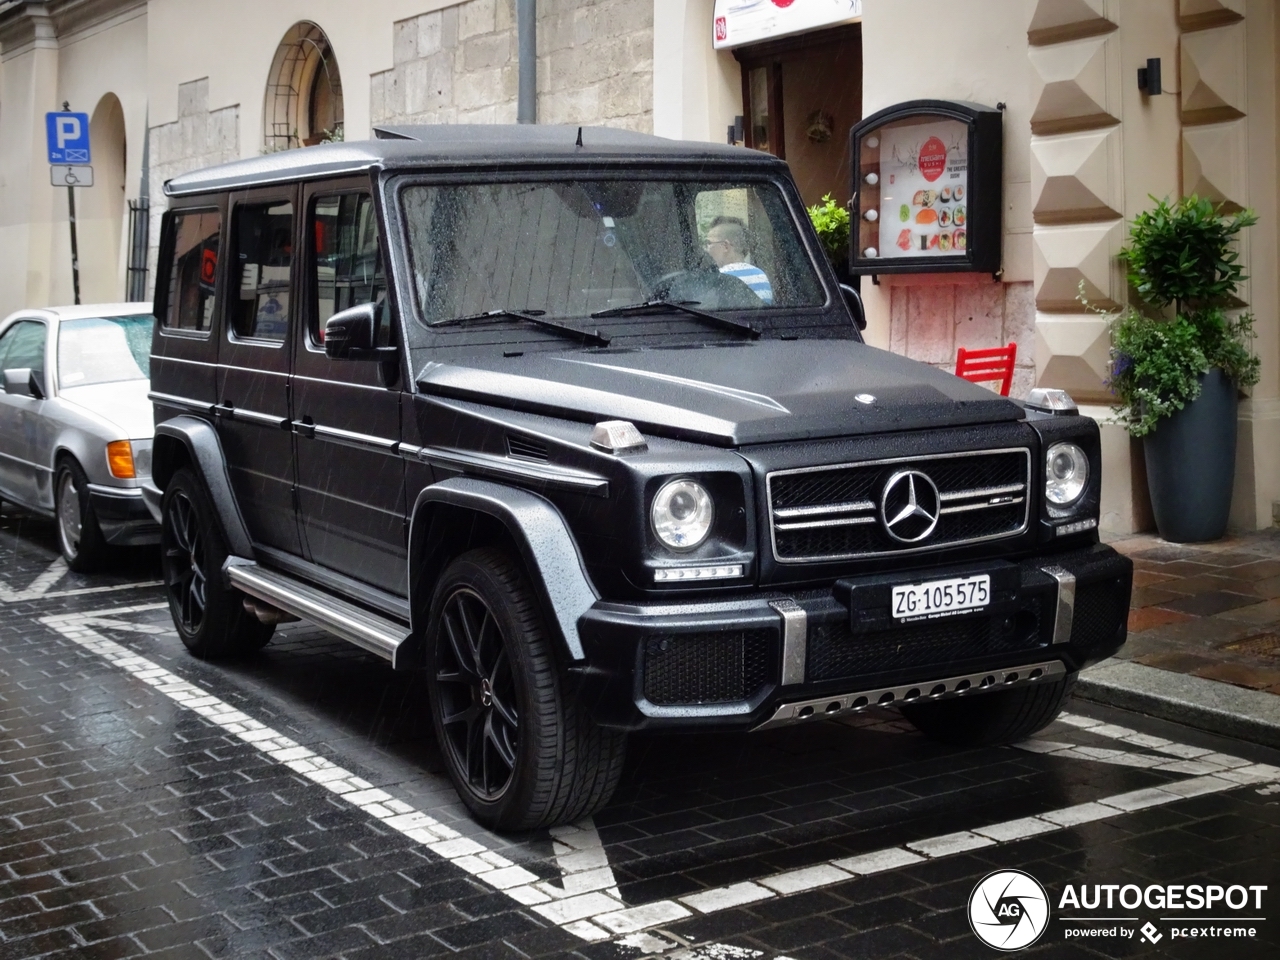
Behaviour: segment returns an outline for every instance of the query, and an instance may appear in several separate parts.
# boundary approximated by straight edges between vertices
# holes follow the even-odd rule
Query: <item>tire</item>
[[[1070,674],[1060,680],[1046,684],[1031,684],[1006,691],[927,703],[903,704],[900,711],[916,728],[932,739],[952,746],[975,747],[1006,744],[1025,739],[1050,724],[1060,713],[1075,683],[1077,674]]]
[[[456,558],[444,571],[434,593],[428,631],[428,687],[433,723],[442,754],[458,794],[478,822],[494,830],[523,831],[576,821],[606,805],[619,782],[625,753],[625,735],[597,727],[577,700],[577,680],[559,668],[538,604],[522,566],[504,551],[484,547]]]
[[[268,642],[275,625],[262,623],[245,610],[242,593],[223,587],[221,570],[228,552],[216,523],[213,509],[202,483],[190,469],[183,467],[176,472],[165,489],[162,501],[161,543],[162,572],[174,624],[181,639],[191,653],[202,659],[216,659],[244,655],[259,649]]]
[[[93,510],[88,488],[88,480],[81,466],[74,459],[66,458],[59,462],[55,476],[54,494],[57,535],[60,551],[69,568],[76,572],[93,572],[103,566],[111,552]]]

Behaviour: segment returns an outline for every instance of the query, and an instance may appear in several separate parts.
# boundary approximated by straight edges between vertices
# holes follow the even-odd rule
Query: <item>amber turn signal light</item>
[[[136,476],[131,444],[128,440],[109,442],[106,449],[109,470],[112,476],[119,479],[132,479]]]

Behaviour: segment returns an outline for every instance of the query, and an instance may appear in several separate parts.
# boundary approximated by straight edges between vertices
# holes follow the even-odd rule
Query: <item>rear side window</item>
[[[286,337],[290,300],[290,276],[293,248],[293,207],[291,203],[280,201],[239,205],[236,209],[234,223],[235,260],[230,301],[232,330],[238,338],[281,341]]]
[[[320,331],[333,314],[357,305],[385,302],[386,284],[382,263],[376,214],[371,195],[354,193],[316,198],[314,206],[312,233],[314,239],[315,261],[312,281],[315,285],[310,330],[312,343],[321,343]],[[386,345],[388,323],[379,325],[379,341]]]
[[[162,325],[167,329],[207,332],[212,326],[221,223],[220,213],[215,210],[177,212],[173,217],[175,242],[172,262],[170,266],[167,305]]]

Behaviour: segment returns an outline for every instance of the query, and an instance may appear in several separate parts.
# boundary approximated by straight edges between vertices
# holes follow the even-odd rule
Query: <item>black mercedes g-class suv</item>
[[[149,504],[162,524],[164,577],[177,630],[194,655],[212,658],[259,649],[282,619],[303,618],[406,669],[425,669],[434,726],[454,784],[477,820],[499,829],[525,829],[579,818],[606,803],[619,778],[627,730],[761,730],[893,703],[924,732],[957,745],[992,744],[1026,736],[1054,719],[1081,667],[1113,653],[1125,640],[1131,564],[1098,541],[1099,430],[1059,392],[1039,392],[1026,405],[862,342],[857,293],[836,283],[784,163],[759,152],[595,128],[434,126],[379,129],[376,141],[316,146],[207,169],[170,180],[158,267],[152,385],[157,423]]]

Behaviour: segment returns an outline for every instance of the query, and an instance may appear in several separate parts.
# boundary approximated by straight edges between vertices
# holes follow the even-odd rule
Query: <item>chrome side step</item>
[[[927,701],[994,691],[1014,686],[1054,679],[1066,674],[1062,661],[1054,660],[1004,669],[850,693],[782,704],[771,717],[752,729],[758,731],[813,719],[860,712],[868,707]]]
[[[408,638],[408,630],[405,625],[361,608],[300,580],[241,558],[229,557],[223,569],[224,575],[230,585],[254,598],[261,600],[388,660],[396,667],[397,654]]]

